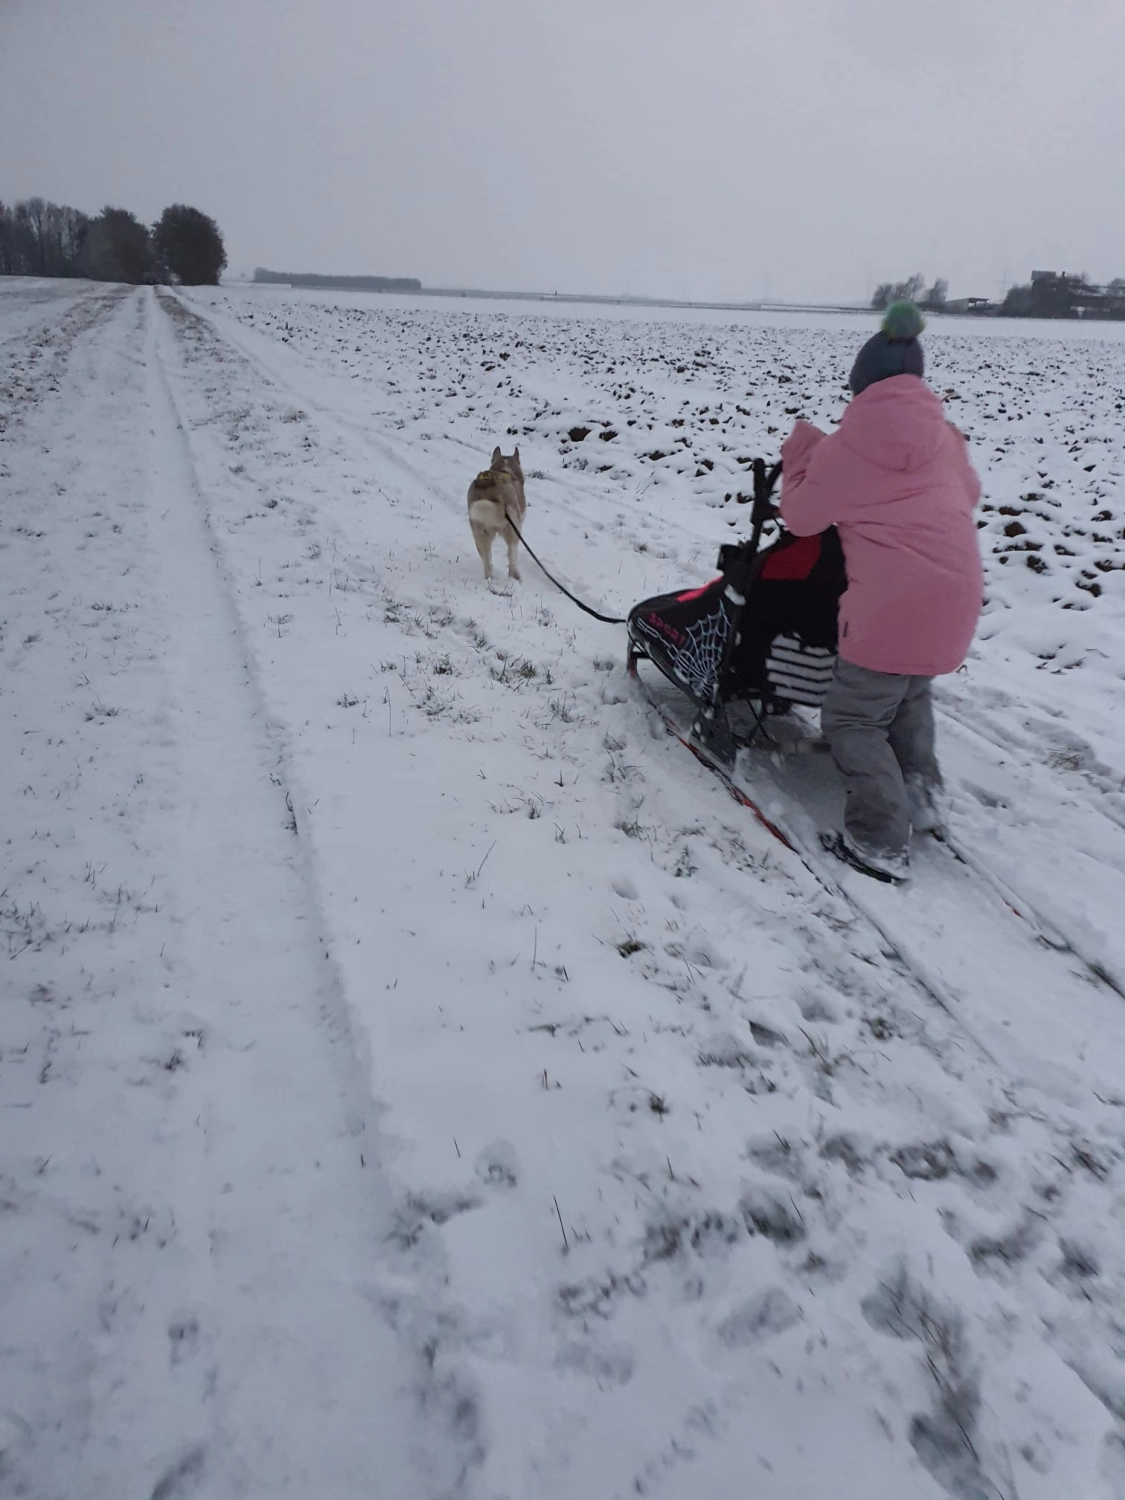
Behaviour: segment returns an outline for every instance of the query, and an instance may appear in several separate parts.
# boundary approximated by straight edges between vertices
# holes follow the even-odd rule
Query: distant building
[[[1125,318],[1125,284],[1117,280],[1106,286],[1093,285],[1083,274],[1037,270],[1032,272],[1029,286],[1011,288],[1005,301],[1004,311],[1012,315],[1046,318]]]

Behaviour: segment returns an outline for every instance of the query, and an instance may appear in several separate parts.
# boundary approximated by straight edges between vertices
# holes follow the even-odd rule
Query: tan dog
[[[509,521],[509,516],[521,530],[526,512],[524,481],[518,446],[509,458],[503,455],[497,446],[492,455],[490,468],[478,474],[468,489],[468,514],[475,543],[483,564],[486,582],[492,580],[491,556],[494,538],[499,534],[508,546],[508,576],[518,581],[520,577],[517,562],[519,540]]]

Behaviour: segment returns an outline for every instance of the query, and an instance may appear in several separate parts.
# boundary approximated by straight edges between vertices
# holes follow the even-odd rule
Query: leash
[[[613,617],[599,612],[581,600],[557,580],[544,565],[523,537],[518,527],[509,514],[505,511],[507,522],[520,542],[550,581],[565,595],[583,611],[597,620],[609,624],[627,623],[627,617]]]
[[[781,473],[782,466],[779,462],[769,470],[761,458],[754,460],[754,511],[753,520],[754,530],[750,548],[751,557],[756,553],[763,524],[776,514],[770,502],[770,496]],[[518,540],[550,581],[584,612],[600,622],[611,624],[628,623],[628,617],[614,617],[599,612],[581,600],[553,576],[526,541],[505,506],[505,518]],[[489,470],[477,476],[479,480],[494,479],[494,471]],[[750,497],[738,495],[739,503],[745,503]],[[733,647],[734,631],[728,647]]]

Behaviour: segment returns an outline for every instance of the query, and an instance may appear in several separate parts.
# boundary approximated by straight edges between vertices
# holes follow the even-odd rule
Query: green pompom
[[[916,338],[923,330],[925,326],[924,320],[918,308],[912,302],[900,301],[893,304],[887,309],[882,324],[882,330],[889,338],[905,340]]]

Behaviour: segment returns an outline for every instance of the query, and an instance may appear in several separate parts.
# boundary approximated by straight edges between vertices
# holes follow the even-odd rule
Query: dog
[[[486,582],[491,582],[493,574],[491,557],[494,538],[499,534],[508,547],[508,573],[513,580],[520,581],[517,559],[519,539],[509,520],[522,529],[526,512],[524,481],[518,446],[512,456],[503,456],[497,446],[492,455],[490,468],[478,474],[469,487],[467,496],[469,520],[475,543],[483,564]]]

